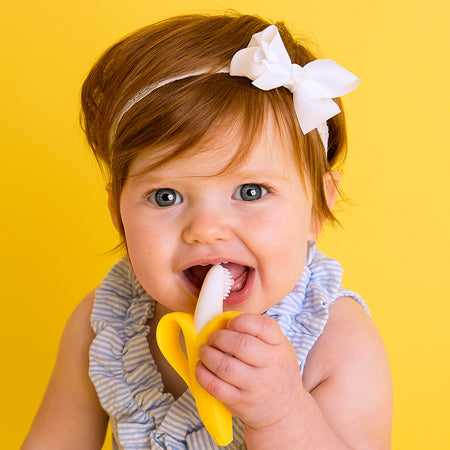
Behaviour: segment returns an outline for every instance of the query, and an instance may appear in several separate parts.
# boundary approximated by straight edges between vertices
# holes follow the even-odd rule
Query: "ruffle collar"
[[[170,393],[164,393],[162,380],[150,352],[147,339],[149,331],[148,320],[154,315],[155,301],[146,293],[137,280],[127,258],[122,258],[110,271],[96,292],[96,297],[90,323],[96,335],[90,349],[90,376],[95,386],[103,407],[111,417],[112,429],[124,449],[149,448],[174,449],[197,448],[218,448],[202,425],[192,396],[188,390],[176,401]],[[328,305],[344,292],[347,296],[350,292],[341,289],[342,268],[335,260],[327,258],[316,249],[313,241],[309,246],[306,263],[300,279],[293,291],[265,313],[276,320],[296,350],[300,368],[303,369],[309,350],[322,332],[328,317]],[[233,426],[235,439],[226,449],[243,448],[244,442],[242,421],[236,420]],[[183,423],[180,427],[180,417]]]

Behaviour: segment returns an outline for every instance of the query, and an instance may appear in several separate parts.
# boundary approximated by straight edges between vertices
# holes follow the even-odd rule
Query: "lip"
[[[248,267],[252,268],[252,266],[242,260],[238,260],[231,257],[223,256],[217,257],[205,257],[192,260],[181,266],[178,270],[181,272],[183,272],[191,267],[198,265],[213,265],[220,264],[225,262],[229,262]]]
[[[198,298],[201,290],[190,281],[185,272],[188,269],[196,265],[213,265],[225,262],[230,262],[248,267],[249,272],[248,273],[247,280],[244,286],[240,291],[232,292],[230,293],[223,303],[224,308],[241,304],[247,300],[253,290],[256,276],[256,272],[254,268],[242,262],[237,261],[230,258],[216,258],[212,259],[204,259],[192,262],[179,272],[179,277],[182,284],[191,294],[197,298]]]

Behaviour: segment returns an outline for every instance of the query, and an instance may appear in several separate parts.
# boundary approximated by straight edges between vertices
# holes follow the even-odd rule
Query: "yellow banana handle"
[[[171,365],[184,380],[194,397],[200,417],[210,435],[219,446],[226,446],[233,440],[232,421],[232,415],[224,403],[216,399],[200,386],[195,376],[196,365],[199,360],[199,347],[207,343],[209,335],[216,330],[225,328],[229,320],[241,312],[226,312],[214,318],[197,334],[194,324],[194,316],[188,313],[174,312],[162,317],[157,327],[156,334],[157,343],[163,355]],[[186,347],[187,359],[180,345],[180,331],[183,333]]]

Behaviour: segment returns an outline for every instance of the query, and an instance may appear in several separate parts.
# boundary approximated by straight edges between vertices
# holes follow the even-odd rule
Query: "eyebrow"
[[[274,173],[267,173],[263,171],[238,171],[240,170],[231,172],[229,171],[208,175],[198,175],[176,176],[175,178],[180,180],[183,179],[199,179],[219,177],[227,178],[231,177],[235,178],[248,179],[248,181],[268,180],[273,179],[281,181],[288,181],[288,177],[284,174]],[[152,170],[148,171],[140,172],[128,176],[127,178],[133,180],[133,184],[137,184],[148,181],[156,184],[167,181],[170,178],[162,173],[154,175]],[[159,169],[155,170],[159,172]]]
[[[283,175],[278,173],[268,173],[261,171],[262,172],[241,171],[237,171],[232,174],[238,177],[252,179],[275,179],[283,181],[288,181],[288,177],[284,174]],[[224,177],[228,174],[224,173]]]

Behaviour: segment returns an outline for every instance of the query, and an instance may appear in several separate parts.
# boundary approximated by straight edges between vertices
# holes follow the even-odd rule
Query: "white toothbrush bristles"
[[[223,300],[225,300],[228,296],[230,294],[232,285],[233,285],[234,281],[228,269],[224,268],[224,287]]]
[[[230,272],[218,263],[209,270],[204,280],[198,299],[194,317],[194,323],[197,333],[200,333],[204,326],[217,316],[223,312],[223,301],[230,293],[233,282]]]

